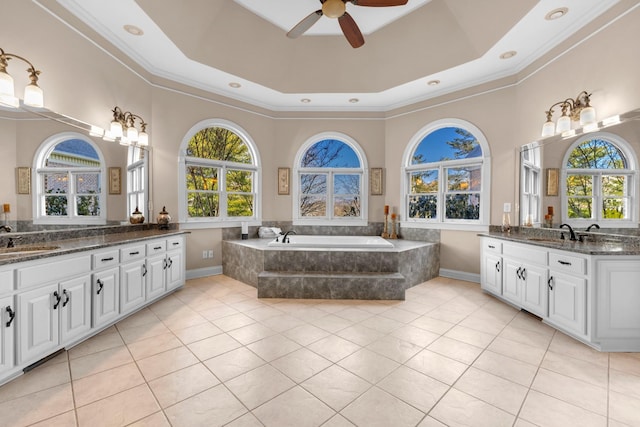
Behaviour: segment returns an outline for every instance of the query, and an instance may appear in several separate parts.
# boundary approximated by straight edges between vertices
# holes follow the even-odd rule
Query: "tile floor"
[[[223,426],[364,426],[368,427],[505,426],[640,426],[640,353],[599,353],[482,293],[477,284],[438,278],[409,289],[406,302],[299,300],[258,300],[255,289],[222,275],[190,280],[182,290],[143,310],[10,383],[0,387],[0,426]]]

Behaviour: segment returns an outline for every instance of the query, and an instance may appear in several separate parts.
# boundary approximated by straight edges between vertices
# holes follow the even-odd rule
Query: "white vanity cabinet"
[[[502,242],[496,239],[484,238],[482,245],[482,250],[483,254],[481,268],[481,285],[483,289],[494,294],[498,295],[502,294],[503,279]]]
[[[147,254],[146,267],[147,271],[146,280],[146,297],[148,301],[153,300],[164,293],[166,289],[166,270],[167,266],[166,255],[166,240],[160,240],[147,244]]]
[[[535,249],[524,245],[504,242],[503,247],[503,263],[504,267],[503,278],[503,289],[502,296],[509,301],[516,305],[524,308],[528,311],[542,317],[547,316],[548,306],[547,283],[547,251]]]
[[[549,251],[549,277],[548,281],[549,295],[549,323],[579,336],[584,336],[587,332],[586,314],[587,308],[587,286],[588,280],[587,276],[589,263],[588,257],[560,251]]]
[[[183,284],[185,280],[184,253],[184,237],[179,236],[168,240],[167,241],[167,269],[166,284],[167,290],[172,290],[177,288]]]
[[[93,275],[92,282],[92,319],[94,328],[98,328],[111,322],[119,316],[120,312],[120,305],[119,296],[120,292],[119,249],[109,249],[92,254]]]
[[[129,245],[120,250],[121,267],[120,268],[120,313],[125,314],[130,312],[141,306],[146,300],[146,278],[147,273],[146,258],[146,244]]]
[[[5,372],[13,368],[14,364],[14,336],[16,309],[13,301],[13,297],[0,297],[0,376]]]

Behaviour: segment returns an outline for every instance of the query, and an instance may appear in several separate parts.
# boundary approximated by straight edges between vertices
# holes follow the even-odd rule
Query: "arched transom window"
[[[192,128],[185,140],[181,152],[181,180],[184,191],[181,200],[181,222],[241,222],[259,219],[259,157],[255,146],[244,131],[233,123],[219,120],[203,121]]]
[[[405,197],[403,210],[406,221],[416,224],[437,224],[480,225],[488,223],[489,191],[489,167],[488,146],[481,132],[469,123],[453,119],[433,123],[423,129],[415,136],[405,152],[404,169],[404,190]]]
[[[359,225],[366,221],[366,206],[367,182],[365,178],[366,162],[363,152],[357,143],[346,135],[334,133],[325,133],[314,137],[306,142],[298,153],[294,170],[294,193],[296,201],[294,205],[294,216],[296,224],[328,222],[332,224],[337,223]]]

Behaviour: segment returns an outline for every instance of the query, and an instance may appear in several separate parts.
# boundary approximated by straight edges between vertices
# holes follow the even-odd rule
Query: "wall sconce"
[[[15,96],[14,81],[6,70],[9,60],[14,58],[19,59],[27,63],[29,67],[26,71],[28,72],[31,83],[25,87],[24,94],[24,104],[30,106],[40,108],[44,107],[43,92],[41,88],[37,85],[38,75],[42,72],[35,69],[32,63],[26,59],[20,56],[6,52],[0,47],[0,103],[8,105],[14,108],[19,108],[19,99]]]
[[[558,102],[552,105],[546,112],[546,121],[543,125],[542,132],[542,137],[547,137],[552,136],[557,133],[563,133],[571,130],[571,121],[579,121],[582,126],[596,123],[596,115],[595,108],[590,105],[590,93],[583,91],[574,99],[569,98],[563,101]],[[560,105],[562,113],[556,124],[553,123],[552,116],[554,112],[553,108]]]
[[[117,106],[112,110],[113,114],[113,118],[110,124],[110,130],[105,133],[105,140],[118,140],[121,145],[137,145],[143,147],[149,146],[149,138],[146,129],[147,124],[140,116],[127,111],[128,112],[124,112]],[[139,131],[136,125],[138,121],[141,129]]]

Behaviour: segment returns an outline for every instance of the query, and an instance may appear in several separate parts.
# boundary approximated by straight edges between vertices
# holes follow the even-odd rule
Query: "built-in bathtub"
[[[259,298],[361,299],[404,299],[405,289],[436,277],[439,271],[439,243],[401,240],[388,241],[374,236],[305,236],[289,235],[290,243],[276,242],[272,239],[224,240],[222,248],[223,273],[257,288]],[[370,245],[363,247],[363,241],[371,240]],[[296,245],[296,238],[303,238]],[[329,246],[328,241],[334,242]],[[377,244],[382,247],[371,246]]]

